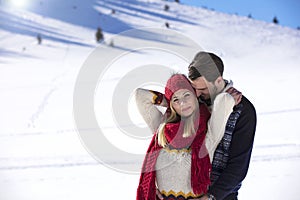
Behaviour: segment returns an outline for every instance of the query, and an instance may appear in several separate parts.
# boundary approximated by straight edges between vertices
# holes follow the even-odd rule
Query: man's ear
[[[219,76],[215,81],[215,83],[214,83],[217,88],[222,89],[225,87],[225,83],[223,78],[221,77],[223,76]]]

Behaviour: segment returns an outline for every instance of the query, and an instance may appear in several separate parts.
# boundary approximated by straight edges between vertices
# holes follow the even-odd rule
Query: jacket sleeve
[[[135,92],[135,98],[138,110],[145,121],[153,133],[157,130],[161,122],[161,121],[163,114],[162,114],[154,103],[155,96],[156,94],[151,91],[146,89],[138,88]]]
[[[213,156],[216,148],[219,143],[224,135],[226,123],[233,109],[235,102],[233,98],[230,94],[226,93],[221,93],[215,98],[214,103],[212,107],[211,116],[208,122],[208,128],[205,140],[205,144],[209,154],[210,160],[210,162],[212,162]]]
[[[254,108],[252,104],[248,100],[247,106],[244,106],[241,114],[237,121],[233,135],[230,148],[229,158],[225,169],[215,183],[210,187],[209,192],[215,196],[217,200],[223,200],[227,196],[235,192],[245,177],[247,173],[250,161],[254,138],[256,126],[256,113]]]

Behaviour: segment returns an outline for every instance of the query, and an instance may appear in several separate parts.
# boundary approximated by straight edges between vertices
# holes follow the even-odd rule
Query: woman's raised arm
[[[163,114],[161,112],[157,107],[157,105],[163,104],[165,100],[164,101],[163,94],[162,94],[158,92],[140,88],[137,88],[135,92],[135,97],[137,106],[140,113],[147,124],[153,133],[157,130],[162,121]]]

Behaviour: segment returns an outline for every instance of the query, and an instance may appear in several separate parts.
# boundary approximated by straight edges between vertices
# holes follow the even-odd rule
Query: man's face
[[[209,81],[208,83],[204,77],[198,77],[198,78],[192,81],[191,82],[192,86],[196,91],[196,93],[197,97],[201,97],[201,99],[206,100],[210,99],[210,95],[209,88],[210,86]]]

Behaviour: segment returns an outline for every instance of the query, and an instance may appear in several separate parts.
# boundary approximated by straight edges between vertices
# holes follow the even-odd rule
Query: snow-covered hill
[[[77,114],[73,107],[78,87],[79,79],[88,67],[92,66],[91,78],[81,83],[88,88],[93,84],[96,90],[93,95],[95,115],[106,139],[112,144],[130,155],[145,153],[149,141],[119,130],[137,124],[140,128],[145,126],[137,113],[132,100],[125,99],[125,112],[115,111],[113,107],[124,102],[115,93],[125,86],[125,96],[132,93],[131,85],[119,83],[131,83],[135,86],[149,86],[150,80],[156,80],[162,76],[160,84],[163,84],[166,69],[187,73],[187,66],[196,51],[202,49],[213,52],[221,56],[225,64],[225,78],[232,79],[239,90],[251,100],[257,109],[258,121],[255,145],[249,172],[240,193],[240,199],[297,199],[300,161],[300,138],[297,123],[300,112],[300,95],[298,94],[297,81],[300,77],[300,32],[289,28],[234,15],[225,14],[201,8],[192,7],[168,1],[154,0],[71,0],[57,1],[31,0],[22,8],[15,7],[8,0],[0,1],[0,125],[0,174],[1,200],[38,199],[90,199],[119,198],[134,199],[139,175],[119,172],[113,169],[139,169],[142,160],[133,157],[117,157],[111,153],[102,141],[95,140],[93,144],[105,155],[105,163],[97,162],[95,152],[87,144],[82,133],[91,134],[95,127],[88,127],[78,132],[74,120]],[[103,28],[105,42],[100,45],[94,40],[97,27]],[[127,121],[115,124],[123,112],[128,113],[133,124],[127,124]],[[146,71],[161,66],[161,72]],[[42,36],[42,43],[38,46],[37,35]],[[153,87],[162,88],[156,83],[151,83]],[[165,5],[169,5],[169,11],[164,11]],[[93,83],[98,74],[97,84]],[[177,50],[183,55],[175,54]],[[110,65],[104,65],[108,60]],[[148,80],[143,83],[137,81]],[[109,45],[113,41],[113,47]]]

